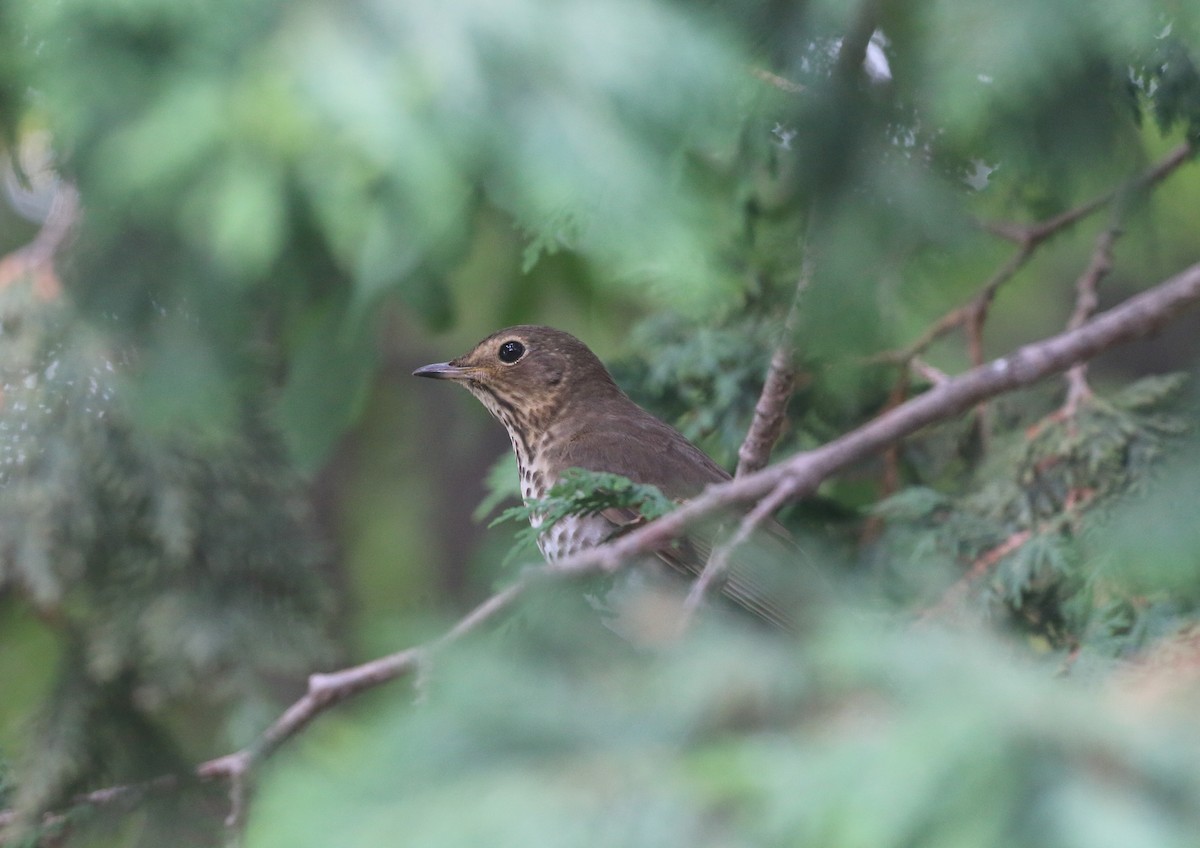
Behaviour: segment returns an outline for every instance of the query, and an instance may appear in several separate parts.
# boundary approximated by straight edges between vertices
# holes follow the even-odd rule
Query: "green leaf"
[[[292,356],[292,367],[275,408],[274,418],[293,458],[303,472],[311,473],[319,467],[344,431],[357,417],[367,398],[375,368],[375,350],[370,334],[363,332],[347,332],[341,315],[333,310],[320,317],[319,323],[303,335]]]
[[[482,521],[501,504],[509,500],[519,500],[521,496],[519,475],[517,471],[515,456],[506,452],[491,466],[484,480],[485,489],[487,493],[473,512],[472,517],[477,522]],[[494,521],[488,526],[494,526]]]
[[[528,526],[517,532],[518,544],[514,550],[519,550],[566,517],[576,515],[594,515],[611,508],[632,509],[647,520],[653,520],[673,510],[677,505],[669,499],[655,486],[635,483],[622,475],[572,468],[565,471],[544,497],[507,509],[489,523],[490,528],[509,521],[527,522],[534,517],[541,519],[538,527]]]

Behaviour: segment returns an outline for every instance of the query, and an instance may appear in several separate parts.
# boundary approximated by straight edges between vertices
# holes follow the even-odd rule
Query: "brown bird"
[[[654,485],[670,499],[680,501],[696,496],[706,485],[730,479],[730,475],[683,435],[633,402],[616,384],[602,363],[586,345],[566,332],[542,326],[524,325],[500,330],[478,343],[470,352],[451,361],[423,366],[412,372],[416,376],[453,380],[464,386],[506,427],[517,461],[524,501],[542,498],[568,468],[620,474],[637,483]],[[609,510],[597,514],[564,518],[538,537],[539,549],[550,562],[601,543],[636,524],[640,517],[627,510]],[[761,576],[735,564],[721,590],[732,600],[769,621],[790,628],[791,618],[760,585]],[[693,578],[704,568],[708,543],[694,534],[686,542],[655,553],[675,570]]]

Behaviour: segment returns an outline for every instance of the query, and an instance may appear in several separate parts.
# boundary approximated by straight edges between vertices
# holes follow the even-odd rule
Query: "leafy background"
[[[898,373],[877,359],[971,296],[1014,249],[974,223],[1041,221],[1121,185],[1200,130],[1200,17],[1186,2],[1122,0],[898,3],[430,2],[16,0],[0,8],[0,126],[11,161],[0,211],[0,251],[32,240],[62,179],[78,188],[83,214],[52,275],[6,272],[0,294],[0,739],[4,802],[29,823],[80,791],[180,769],[247,743],[299,689],[304,672],[367,658],[428,637],[514,572],[501,566],[513,535],[484,527],[513,487],[504,434],[466,394],[409,379],[413,366],[451,357],[501,325],[529,321],[565,327],[594,345],[628,391],[731,467],[807,256],[796,337],[801,378],[778,454],[825,442],[882,410]],[[636,651],[611,639],[569,587],[540,598],[515,626],[481,636],[438,663],[416,689],[396,684],[328,716],[264,767],[244,832],[246,845],[498,844],[1188,845],[1196,830],[1194,629],[1200,582],[1193,524],[1195,386],[1183,378],[1198,354],[1193,316],[1152,340],[1105,356],[1089,375],[1098,395],[1064,418],[1060,383],[1025,391],[909,440],[892,464],[864,463],[783,513],[809,559],[844,587],[793,640],[715,616],[683,643]],[[1197,173],[1186,165],[1153,191],[1123,195],[1115,266],[1101,293],[1106,304],[1195,262]],[[1096,235],[1115,220],[1107,209],[1053,239],[998,295],[982,338],[988,356],[1063,328]],[[67,821],[71,844],[219,844],[229,838],[221,789],[202,786],[126,810],[80,811]],[[924,354],[931,367],[955,374],[971,359],[954,334]]]

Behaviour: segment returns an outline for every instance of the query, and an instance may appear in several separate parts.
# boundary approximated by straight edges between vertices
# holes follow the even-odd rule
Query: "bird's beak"
[[[425,365],[418,368],[412,372],[414,376],[454,380],[468,378],[471,369],[461,367],[448,362]]]

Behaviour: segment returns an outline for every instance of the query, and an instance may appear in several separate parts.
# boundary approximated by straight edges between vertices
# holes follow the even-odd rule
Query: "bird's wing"
[[[741,558],[735,552],[724,583],[720,586],[722,594],[738,605],[768,622],[783,629],[794,632],[797,625],[794,616],[775,602],[762,573],[766,566],[755,568],[753,563]],[[671,545],[654,550],[657,557],[682,576],[693,579],[699,576],[712,553],[711,534],[702,530],[675,541]],[[630,508],[609,508],[600,514],[614,526],[614,536],[621,535],[647,522],[642,515]],[[771,535],[794,550],[786,530],[779,524]]]
[[[586,429],[567,434],[552,447],[553,455],[547,457],[550,465],[558,468],[579,467],[589,470],[619,474],[639,483],[655,485],[671,499],[685,499],[693,497],[709,484],[730,479],[730,475],[673,428],[631,404],[610,422],[602,416],[591,419]]]

